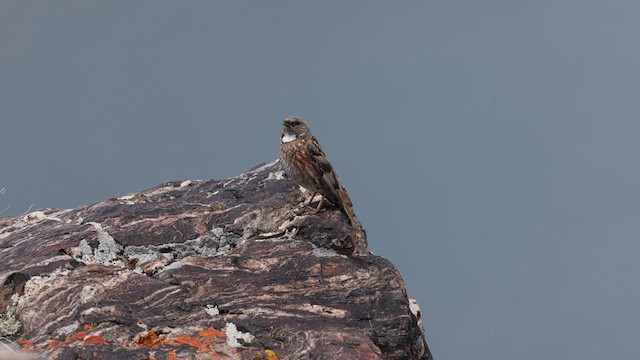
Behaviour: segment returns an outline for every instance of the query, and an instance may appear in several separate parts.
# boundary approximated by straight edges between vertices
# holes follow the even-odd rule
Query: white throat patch
[[[281,140],[282,140],[283,143],[287,143],[292,141],[296,139],[296,136],[292,134],[284,134]]]

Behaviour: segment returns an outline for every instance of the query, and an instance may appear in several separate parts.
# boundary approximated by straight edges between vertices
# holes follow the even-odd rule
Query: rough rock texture
[[[311,206],[303,207],[304,195],[300,188],[285,178],[276,161],[228,180],[169,182],[146,191],[69,210],[41,210],[22,217],[0,219],[0,336],[46,359],[431,359],[418,318],[410,309],[403,280],[391,262],[369,253],[362,233],[351,228],[342,214],[330,206],[316,214]]]

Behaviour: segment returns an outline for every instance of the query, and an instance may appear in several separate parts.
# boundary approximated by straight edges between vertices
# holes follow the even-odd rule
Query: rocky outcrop
[[[353,229],[339,211],[331,207],[316,213],[312,206],[303,206],[304,195],[300,188],[285,178],[276,161],[254,169],[235,178],[223,180],[170,182],[141,192],[70,210],[40,210],[21,217],[0,219],[0,336],[41,357],[54,359],[431,359],[418,318],[412,312],[401,275],[387,259],[369,254],[363,229]]]

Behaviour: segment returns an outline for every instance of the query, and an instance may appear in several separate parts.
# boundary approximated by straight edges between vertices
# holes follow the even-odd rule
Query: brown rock
[[[312,208],[302,208],[304,198],[298,186],[284,178],[278,163],[269,163],[229,180],[170,182],[142,192],[70,210],[41,210],[22,217],[0,219],[0,335],[15,345],[50,359],[428,359],[432,359],[416,317],[411,311],[402,278],[391,262],[369,253],[363,229],[352,228],[338,210],[329,208],[316,214]]]

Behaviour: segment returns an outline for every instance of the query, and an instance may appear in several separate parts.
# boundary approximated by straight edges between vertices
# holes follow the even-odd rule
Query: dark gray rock
[[[34,353],[54,359],[431,359],[418,318],[411,311],[403,280],[394,266],[385,259],[368,253],[364,228],[350,226],[341,211],[330,206],[316,214],[312,206],[303,207],[304,196],[299,187],[285,178],[277,163],[268,163],[230,180],[169,182],[142,192],[70,210],[43,209],[20,218],[0,218],[0,335]]]

